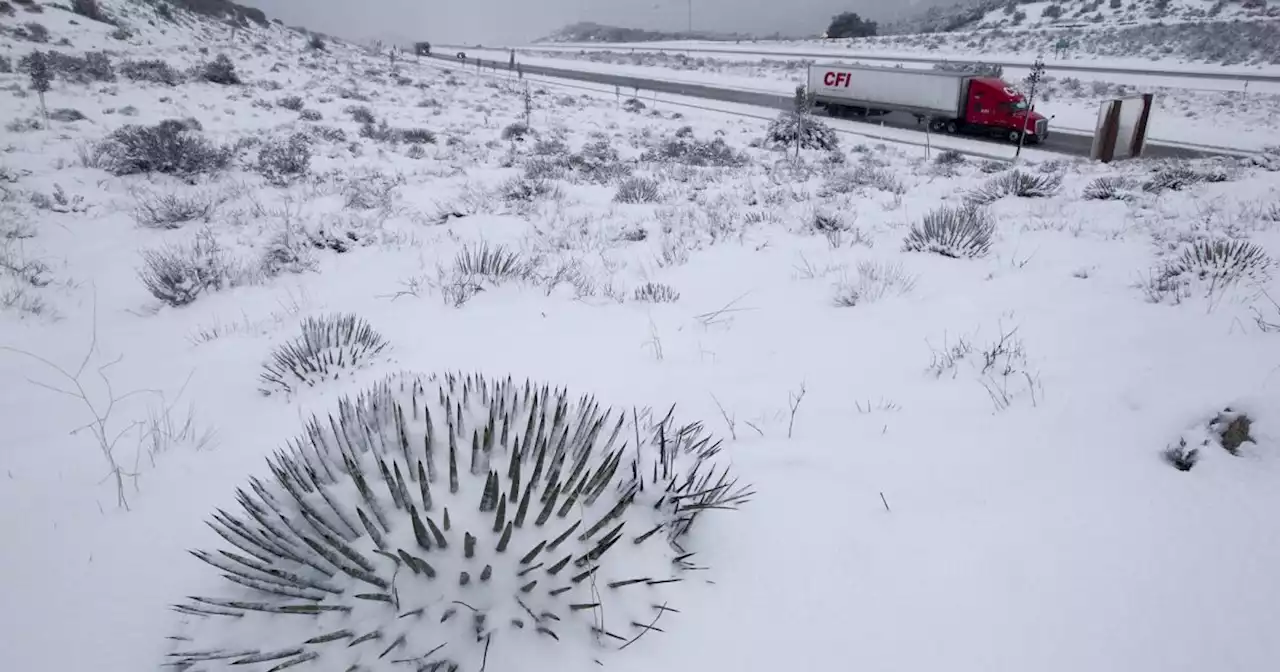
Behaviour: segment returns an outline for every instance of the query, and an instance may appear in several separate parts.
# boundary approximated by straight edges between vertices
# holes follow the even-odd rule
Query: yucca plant
[[[268,395],[275,391],[292,392],[300,386],[314,387],[319,381],[337,379],[345,372],[363,367],[389,347],[388,342],[365,320],[353,314],[332,314],[314,318],[307,318],[302,322],[300,335],[273,350],[260,378],[263,393]]]
[[[995,229],[995,223],[987,212],[975,207],[956,208],[945,206],[925,215],[921,224],[913,226],[904,241],[904,251],[929,252],[952,258],[974,258],[986,255],[990,250]]]
[[[191,553],[218,572],[174,609],[183,615],[165,662],[177,670],[359,670],[370,672],[417,670],[478,672],[494,660],[511,660],[541,642],[539,666],[598,661],[606,649],[624,649],[646,633],[664,631],[684,583],[700,571],[692,526],[710,512],[736,508],[754,493],[734,477],[718,456],[722,445],[705,434],[701,423],[677,425],[671,413],[619,412],[546,385],[450,374],[439,377],[396,375],[355,398],[342,399],[334,413],[309,420],[302,435],[267,461],[271,473],[237,492],[240,513],[219,509],[207,523],[226,544]]]

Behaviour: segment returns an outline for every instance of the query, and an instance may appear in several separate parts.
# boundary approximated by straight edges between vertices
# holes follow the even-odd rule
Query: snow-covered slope
[[[1185,162],[984,161],[909,145],[853,143],[826,150],[771,145],[763,120],[352,47],[278,27],[225,21],[119,0],[103,4],[129,32],[49,6],[4,17],[0,150],[0,452],[0,657],[11,670],[148,670],[218,645],[242,654],[190,668],[240,670],[374,670],[429,669],[434,655],[480,658],[492,672],[525,669],[530,658],[565,672],[819,669],[1150,672],[1272,669],[1277,658],[1280,480],[1280,393],[1275,376],[1280,320],[1273,260],[1280,256],[1279,158]],[[438,518],[452,553],[437,579],[372,538],[431,545],[404,503],[423,502],[414,474],[385,477],[365,496],[337,462],[274,476],[263,459],[355,416],[337,402],[397,373],[457,370],[550,383],[627,411],[617,441],[635,447],[635,428],[671,409],[722,439],[718,459],[757,494],[738,511],[701,514],[675,563],[632,542],[663,508],[620,509],[626,538],[573,583],[530,561],[537,586],[495,580],[457,555],[478,531],[482,555],[495,553],[490,529],[466,528],[475,511]],[[320,608],[362,603],[358,613],[294,607],[235,630],[202,629],[169,605],[235,591],[241,607],[293,597]],[[568,634],[560,643],[504,617],[479,644],[465,615],[529,595],[544,603],[562,582],[577,610],[525,620]],[[293,532],[267,512],[223,543],[203,522],[261,490],[292,515]],[[332,477],[336,518],[271,485],[278,477],[294,484]],[[382,412],[384,449],[422,419],[411,404],[401,416]],[[186,551],[218,548],[237,554],[208,556],[242,573],[236,586]],[[54,75],[43,97],[29,87],[35,50]],[[331,325],[332,349],[302,339],[310,318]],[[464,483],[485,477],[462,436]],[[384,586],[363,585],[354,556],[370,564]],[[28,21],[47,29],[47,43],[16,37]],[[373,497],[388,524],[357,522]],[[278,375],[298,356],[324,370]],[[487,423],[457,408],[434,422]],[[691,565],[674,584],[638,580]],[[380,442],[346,434],[344,451]],[[432,487],[443,502],[453,495],[442,474]],[[328,560],[307,551],[302,536],[331,551]]]

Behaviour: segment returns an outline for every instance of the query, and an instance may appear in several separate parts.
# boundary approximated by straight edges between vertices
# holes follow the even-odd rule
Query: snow
[[[1047,72],[1054,79],[1047,84],[1048,97],[1039,99],[1037,110],[1053,119],[1050,127],[1082,134],[1092,134],[1102,101],[1148,91],[1156,96],[1148,137],[1154,141],[1256,151],[1266,146],[1280,143],[1280,84],[1249,83],[1232,80],[1207,80],[1162,76],[1080,73],[1050,62]],[[747,62],[719,59],[720,54],[689,59],[679,55],[631,54],[620,52],[598,52],[569,56],[540,50],[519,53],[519,63],[591,72],[607,72],[667,81],[709,85],[740,90],[788,94],[806,81],[805,62],[798,60],[768,60]],[[832,60],[886,67],[922,68],[922,63],[891,63],[843,58]],[[467,55],[504,62],[509,52],[494,50],[469,50]],[[1029,73],[1026,69],[1006,68],[1004,79],[1017,84]],[[960,62],[987,61],[986,55],[970,54]]]
[[[1043,198],[1002,197],[989,207],[998,228],[990,255],[967,260],[901,250],[906,233],[943,204],[955,206],[991,179],[978,160],[940,165],[919,146],[841,137],[844,168],[822,153],[756,148],[767,121],[664,97],[636,114],[621,110],[613,92],[533,80],[529,121],[541,140],[558,139],[576,153],[602,138],[628,162],[665,139],[719,137],[750,160],[737,168],[693,168],[664,161],[637,162],[634,173],[656,181],[659,203],[614,203],[617,186],[544,168],[547,181],[508,182],[539,166],[534,140],[503,140],[503,129],[525,117],[524,88],[508,79],[400,56],[397,84],[388,57],[332,42],[322,55],[305,50],[306,37],[277,27],[236,30],[178,13],[182,24],[148,23],[150,6],[106,2],[137,31],[127,43],[52,6],[36,18],[76,50],[110,48],[120,58],[162,58],[184,68],[226,51],[247,85],[54,82],[47,106],[80,109],[89,119],[6,133],[0,163],[0,421],[10,432],[0,448],[0,599],[11,616],[0,633],[7,668],[133,670],[157,667],[180,617],[168,607],[225,583],[185,551],[219,543],[203,522],[253,476],[269,476],[263,460],[302,432],[304,420],[398,372],[474,371],[559,385],[617,408],[670,409],[725,439],[723,454],[758,494],[740,510],[701,520],[689,539],[707,578],[669,592],[680,610],[624,651],[599,655],[610,670],[800,669],[1121,671],[1270,670],[1280,655],[1280,587],[1273,575],[1280,558],[1280,429],[1276,367],[1280,288],[1261,265],[1236,282],[1152,277],[1198,239],[1246,240],[1280,257],[1277,175],[1232,159],[1178,164],[1210,179],[1154,194],[1128,185],[1129,200],[1084,200],[1082,192],[1100,176],[1149,181],[1165,164],[1140,161],[1105,166],[1025,152],[1020,171],[1063,175],[1060,191]],[[77,151],[123,125],[191,116],[219,143],[246,145],[230,170],[185,181],[162,175],[117,176],[82,164]],[[291,395],[261,396],[259,374],[272,349],[297,336],[304,317],[355,312],[387,339],[387,359]],[[178,308],[158,304],[138,280],[139,250],[190,243],[202,234],[218,243],[237,281]],[[310,174],[278,188],[249,168],[261,140],[320,126],[345,130],[346,141],[313,140]],[[453,272],[455,256],[483,242],[515,252],[539,269],[468,295]],[[165,230],[137,225],[135,211],[148,193],[211,197],[213,213]],[[434,130],[437,143],[413,146],[361,137],[346,107],[364,104],[393,127]],[[49,364],[76,374],[100,415],[123,480],[126,510],[90,427],[94,418]],[[21,74],[0,74],[0,117],[38,120],[40,107]],[[1252,442],[1231,456],[1207,427],[1228,406],[1253,418]],[[310,237],[347,250],[287,248],[301,257],[269,274],[261,266],[271,249]],[[1160,454],[1183,438],[1201,454],[1189,472],[1176,471]],[[556,669],[596,670],[595,651],[562,649]],[[313,124],[270,102],[295,94],[325,118]],[[632,297],[646,282],[670,285],[679,299],[655,304]],[[4,35],[4,53],[21,57],[36,45]],[[532,651],[508,649],[490,663],[519,660]]]

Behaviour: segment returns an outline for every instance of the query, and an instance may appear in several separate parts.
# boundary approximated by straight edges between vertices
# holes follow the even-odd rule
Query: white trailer
[[[950,119],[963,119],[969,81],[974,75],[946,71],[831,64],[810,64],[808,88],[814,95],[817,106],[832,108],[833,113],[842,107],[863,115],[900,111],[927,117]]]

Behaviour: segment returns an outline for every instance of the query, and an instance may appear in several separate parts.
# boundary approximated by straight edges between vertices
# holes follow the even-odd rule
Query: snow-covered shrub
[[[48,29],[38,22],[28,22],[23,24],[21,31],[17,33],[20,37],[24,37],[29,41],[39,43],[48,43],[50,35]]]
[[[1017,170],[1012,170],[989,180],[966,197],[969,202],[975,205],[987,205],[1007,196],[1014,196],[1026,198],[1041,197],[1049,197],[1057,193],[1063,180],[1061,173],[1041,174],[1033,174]]]
[[[410,129],[399,129],[399,136],[401,141],[415,145],[430,144],[434,144],[437,139],[436,135],[433,131],[423,128],[412,128]]]
[[[350,176],[343,187],[344,203],[349,208],[361,210],[384,209],[388,208],[394,203],[395,189],[406,182],[402,176],[391,176],[376,170],[362,170]]]
[[[640,113],[647,107],[644,103],[636,98],[630,98],[622,103],[623,110],[632,113]]]
[[[1206,181],[1204,174],[1183,163],[1176,163],[1157,170],[1150,179],[1144,182],[1142,186],[1143,190],[1149,193],[1159,193],[1167,190],[1180,191],[1200,183]]]
[[[306,134],[296,133],[285,140],[270,140],[260,147],[255,166],[256,170],[274,185],[283,186],[291,179],[306,174],[309,169],[311,156],[310,142]]]
[[[453,272],[456,277],[487,280],[496,284],[516,280],[529,280],[534,272],[534,266],[515,251],[510,250],[502,245],[491,246],[486,242],[464,246],[455,256]]]
[[[862,261],[857,265],[857,279],[845,279],[836,284],[834,302],[839,307],[851,307],[877,301],[891,294],[905,294],[914,289],[918,277],[908,274],[899,263]]]
[[[852,193],[866,187],[870,187],[892,194],[902,194],[906,193],[906,188],[891,170],[873,165],[869,163],[861,163],[850,170],[842,170],[838,169],[827,176],[820,190],[820,194],[825,195]]]
[[[1244,279],[1263,281],[1268,279],[1273,260],[1260,245],[1247,240],[1233,239],[1197,239],[1182,251],[1180,255],[1166,266],[1167,271],[1172,274],[1211,283],[1216,287],[1230,285]]]
[[[219,54],[216,58],[197,67],[196,72],[199,79],[208,82],[223,85],[237,85],[242,83],[234,64],[226,54]]]
[[[945,61],[933,64],[933,69],[942,71],[972,74],[986,77],[1003,78],[1003,66],[998,64],[979,62],[960,62]]]
[[[178,668],[264,666],[278,668],[336,663],[337,669],[477,671],[489,660],[515,660],[535,646],[555,646],[569,668],[591,663],[649,632],[662,633],[656,619],[677,609],[684,580],[695,576],[696,525],[749,501],[752,493],[718,456],[722,446],[697,423],[681,425],[669,414],[618,410],[550,385],[452,373],[439,376],[396,375],[353,398],[342,398],[333,412],[311,418],[289,449],[271,458],[267,478],[253,478],[240,499],[244,513],[217,512],[208,523],[226,542],[220,550],[194,550],[193,555],[213,567],[206,586],[190,589],[168,658]],[[623,445],[619,437],[641,437]]]
[[[515,122],[505,126],[501,132],[501,139],[509,141],[523,141],[526,137],[534,131],[528,125],[522,122]]]
[[[116,75],[108,54],[100,51],[88,51],[81,57],[52,50],[40,52],[47,61],[49,67],[58,79],[68,82],[83,84],[96,81],[101,82],[115,81]],[[38,52],[33,52],[19,60],[18,68],[20,72],[28,72],[33,55]]]
[[[107,169],[115,175],[126,175],[154,172],[184,176],[219,171],[227,167],[232,157],[232,150],[214,145],[198,134],[200,127],[194,120],[176,120],[170,119],[153,126],[127,125],[118,129],[104,140],[101,147],[105,155]]]
[[[678,301],[680,294],[672,287],[662,283],[647,282],[636,288],[633,293],[633,299],[637,301],[656,303],[666,303]]]
[[[104,23],[112,23],[102,10],[97,0],[71,0],[70,6],[73,13],[83,16],[92,20]]]
[[[304,109],[300,111],[299,118],[304,121],[320,121],[323,119],[323,115],[319,111],[312,109]]]
[[[313,33],[309,38],[307,48],[314,51],[326,51],[326,45],[321,36]]]
[[[343,110],[349,114],[353,121],[362,124],[371,124],[376,123],[376,119],[371,109],[366,106],[350,106]]]
[[[0,55],[0,74],[8,74],[13,72],[13,68],[12,59],[7,56]]]
[[[16,10],[11,3],[6,0],[0,0],[0,16],[7,16],[11,17],[16,15]]]
[[[1083,198],[1087,200],[1127,200],[1133,197],[1132,191],[1136,185],[1132,179],[1122,176],[1102,176],[1091,181],[1085,188],[1083,192]]]
[[[646,203],[655,203],[661,201],[661,191],[657,180],[640,177],[630,177],[621,181],[613,198],[614,202],[631,204]]]
[[[282,108],[293,111],[301,111],[304,106],[304,101],[300,96],[294,95],[290,95],[281,98],[277,100],[276,105]]]
[[[193,243],[185,245],[171,245],[142,252],[143,268],[139,270],[139,277],[152,296],[170,306],[177,307],[191,303],[204,291],[221,289],[231,279],[231,267],[225,252],[209,232],[202,232]]]
[[[1182,438],[1177,445],[1170,445],[1162,452],[1162,456],[1166,462],[1180,471],[1189,471],[1199,461],[1199,449],[1194,447],[1188,447],[1186,440]]]
[[[529,204],[543,198],[557,197],[561,192],[555,184],[548,180],[540,180],[519,176],[510,178],[499,185],[498,193],[502,200],[510,204]]]
[[[273,350],[260,378],[263,394],[269,395],[276,391],[291,393],[303,385],[313,387],[319,382],[336,379],[344,373],[366,367],[390,345],[366,320],[353,314],[330,314],[315,318],[304,319],[298,336]]]
[[[799,135],[802,148],[829,151],[838,148],[838,135],[821,120],[808,114],[800,115],[790,112],[783,112],[770,123],[766,131],[765,142],[777,148],[795,147]]]
[[[745,165],[749,160],[746,156],[728,145],[721,136],[709,141],[703,141],[689,136],[678,138],[668,139],[648,148],[642,154],[639,160],[651,162],[670,162],[693,166],[716,167],[737,167]]]
[[[182,73],[164,61],[159,59],[138,61],[126,60],[120,63],[120,74],[132,81],[142,81],[173,86],[181,83],[184,79]]]
[[[974,258],[984,256],[990,251],[995,230],[995,222],[985,210],[972,206],[957,208],[944,206],[927,214],[920,225],[914,225],[904,241],[904,251],[929,252],[952,258]]]
[[[966,156],[957,150],[950,149],[946,149],[939,152],[934,158],[934,163],[938,165],[947,165],[952,166],[962,164],[966,162]]]
[[[217,207],[217,200],[208,193],[190,193],[186,194],[177,192],[161,193],[142,191],[135,194],[136,201],[134,212],[135,221],[141,226],[151,228],[176,229],[183,223],[199,219],[208,220]]]

